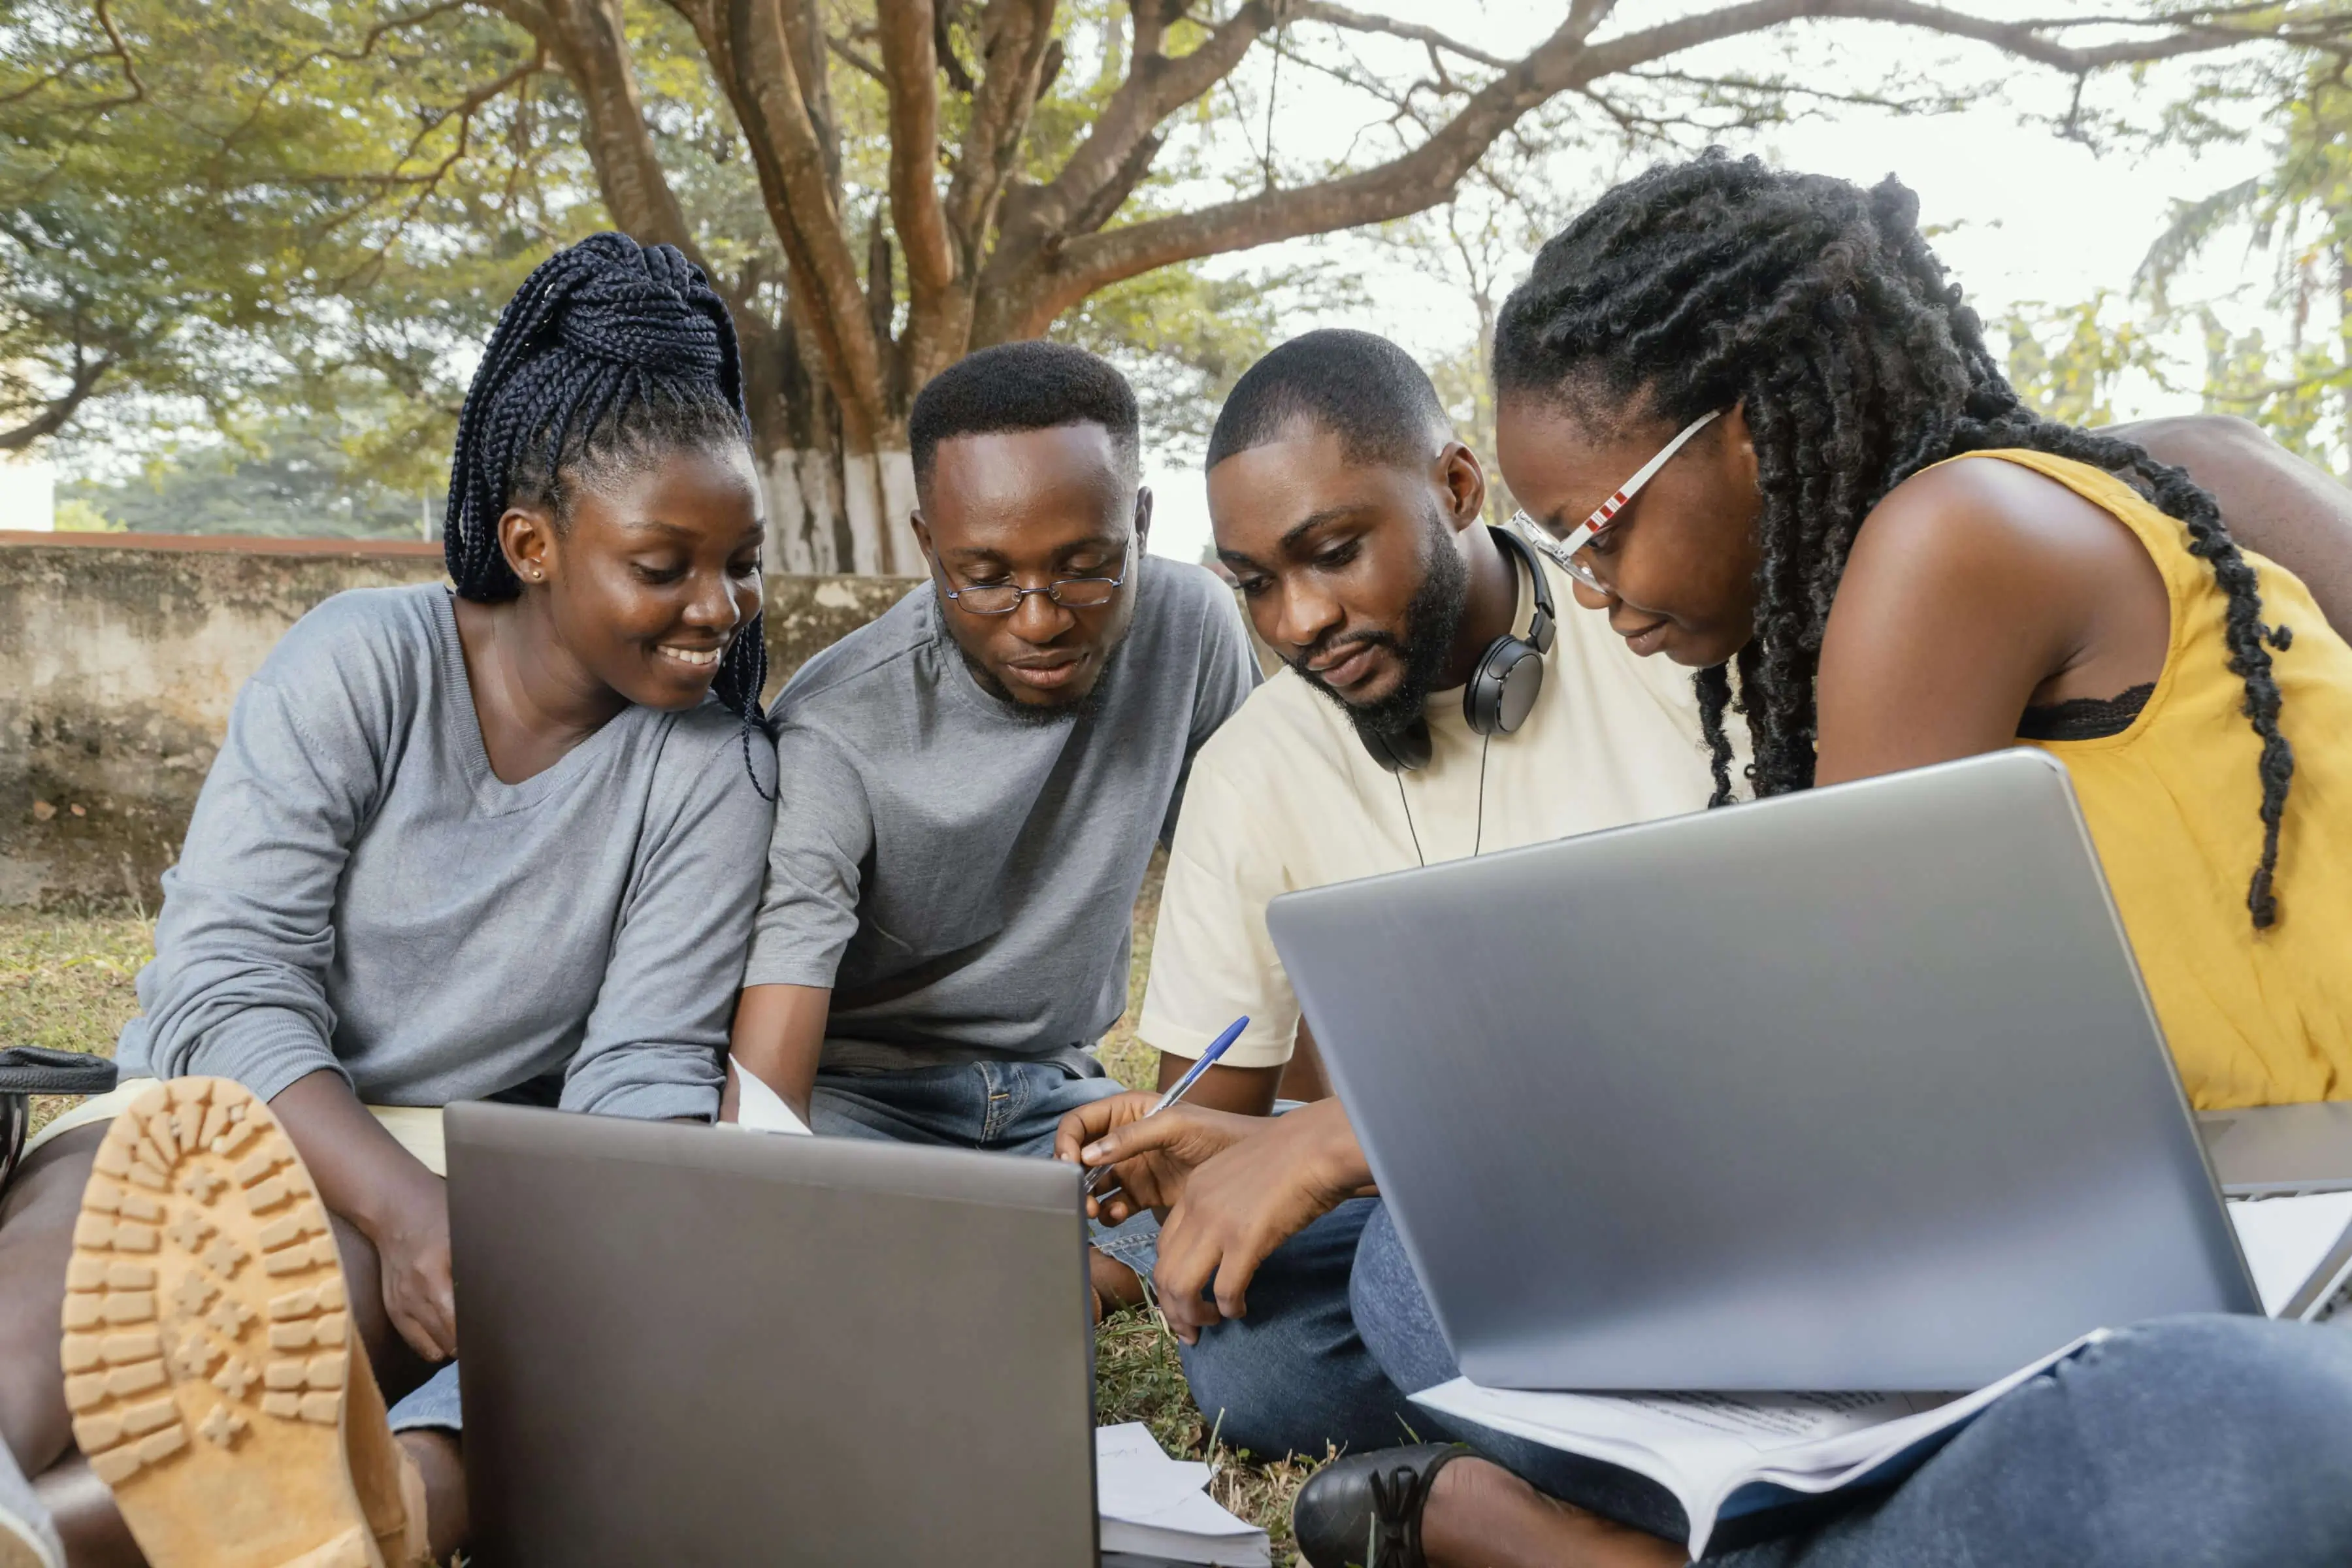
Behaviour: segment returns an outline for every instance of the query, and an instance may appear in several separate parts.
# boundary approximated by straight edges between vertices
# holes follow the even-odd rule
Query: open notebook
[[[1986,1387],[1966,1394],[1852,1393],[1588,1394],[1488,1389],[1459,1377],[1412,1397],[1443,1415],[1635,1471],[1658,1482],[1679,1500],[1689,1525],[1688,1552],[1700,1559],[1720,1522],[1858,1484],[1897,1479],[2004,1393],[2081,1351],[2101,1336],[2095,1332],[2067,1345]],[[2274,1317],[2316,1321],[2352,1300],[2352,1191],[2232,1201],[2228,1207],[2264,1310]]]

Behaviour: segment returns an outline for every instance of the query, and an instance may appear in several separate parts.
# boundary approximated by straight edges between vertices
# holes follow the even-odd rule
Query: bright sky
[[[1727,142],[1780,163],[1872,184],[1892,171],[1921,195],[1923,223],[1948,230],[1935,244],[1988,321],[2019,302],[2079,303],[2104,287],[2122,293],[2175,200],[2199,198],[2258,172],[2267,161],[2259,138],[2248,144],[2097,155],[2025,117],[2063,107],[2065,84],[2053,73],[1995,62],[1986,51],[1888,27],[1844,24],[1816,26],[1813,36],[1836,55],[1819,57],[1820,80],[1856,90],[1877,83],[1891,68],[1931,68],[1943,82],[2001,81],[2003,89],[1953,115],[1902,119],[1875,109],[1832,107],[1820,118]],[[1454,351],[1472,338],[1475,321],[1466,300],[1366,244],[1346,240],[1274,247],[1242,258],[1246,268],[1340,255],[1363,276],[1367,310],[1297,321],[1297,329],[1342,324],[1382,332],[1425,355]],[[1160,458],[1148,466],[1158,501],[1152,549],[1166,555],[1196,561],[1210,536],[1198,465]],[[1558,16],[1557,7],[1449,3],[1398,8],[1497,50],[1526,43]],[[1275,131],[1279,146],[1295,135],[1346,138],[1365,118],[1360,100],[1300,72],[1286,79]],[[2242,294],[2238,318],[2253,319],[2268,277],[2264,262],[2225,242],[2193,276],[2189,296]],[[2126,417],[2194,409],[2194,396],[2169,394],[2144,380],[2120,389],[2117,412]],[[1687,5],[1627,5],[1610,28],[1652,26]],[[2187,80],[2176,67],[2146,86],[2147,105]],[[1717,68],[1771,68],[1769,61],[1712,60]],[[1619,172],[1601,167],[1586,182],[1596,192]],[[2112,103],[2131,89],[2119,79],[2107,89]],[[2065,14],[2044,0],[2038,15]]]

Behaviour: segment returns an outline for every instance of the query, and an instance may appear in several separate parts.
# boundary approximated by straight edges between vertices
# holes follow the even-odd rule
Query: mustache
[[[1344,634],[1328,633],[1288,661],[1296,671],[1307,680],[1319,686],[1324,684],[1319,674],[1309,667],[1344,650],[1352,651],[1365,647],[1384,647],[1402,654],[1405,651],[1402,640],[1394,635],[1382,631],[1372,630]]]

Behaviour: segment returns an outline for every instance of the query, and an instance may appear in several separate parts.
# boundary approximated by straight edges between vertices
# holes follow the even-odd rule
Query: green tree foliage
[[[2168,224],[2150,244],[2127,300],[2104,291],[2080,306],[2024,306],[2008,321],[2011,379],[2051,416],[2092,424],[2114,417],[2108,400],[2125,370],[2144,371],[2163,386],[2195,390],[2207,409],[2252,418],[2293,451],[2341,473],[2352,463],[2352,91],[2337,61],[2282,58],[2242,62],[2210,74],[2198,93],[2168,112],[2160,133],[2189,143],[2228,137],[2251,117],[2268,133],[2272,164],[2264,174],[2174,206]],[[2232,244],[2244,246],[2252,280],[2222,300],[2182,300],[2179,293],[2198,260]],[[2263,306],[2284,330],[2233,330],[2224,322],[2223,304]],[[2163,351],[2163,339],[2186,333],[2196,345],[2187,364]]]
[[[501,21],[443,4],[401,18],[349,0],[0,0],[0,448],[24,448],[102,406],[117,437],[205,426],[237,446],[270,441],[289,410],[301,410],[305,441],[345,447],[343,460],[413,489],[441,464],[455,371],[521,273],[554,242],[593,226],[597,205],[564,86],[530,41]]]
[[[2125,372],[2136,370],[2161,375],[2163,363],[2139,325],[2127,320],[2110,326],[2106,321],[2122,302],[2104,289],[2087,302],[2064,308],[2028,303],[2011,314],[2005,323],[2008,340],[2007,372],[2013,385],[2039,415],[2079,426],[2113,423],[2116,416],[2111,400]]]
[[[0,0],[0,448],[29,447],[66,430],[206,429],[264,466],[276,441],[404,495],[436,483],[459,385],[499,301],[548,249],[598,226],[678,245],[705,267],[736,314],[781,563],[804,568],[903,569],[907,406],[925,378],[976,344],[1056,331],[1138,368],[1160,423],[1181,426],[1275,334],[1281,311],[1330,279],[1252,273],[1228,259],[1261,245],[1394,222],[1443,206],[1474,176],[1502,184],[1514,152],[1581,131],[1627,147],[1769,123],[1831,100],[1934,110],[1968,89],[1917,69],[1825,89],[1820,68],[1761,68],[1818,27],[1897,29],[1978,50],[1977,73],[2022,61],[2084,83],[2145,60],[2336,47],[2352,29],[2341,0],[2264,7],[2161,5],[2127,16],[2004,20],[1898,0],[1704,0],[1672,17],[1619,13],[1617,0],[1561,4],[1505,52],[1408,16],[1298,0]],[[1363,118],[1345,153],[1298,151],[1296,84],[1310,76],[1351,95]]]

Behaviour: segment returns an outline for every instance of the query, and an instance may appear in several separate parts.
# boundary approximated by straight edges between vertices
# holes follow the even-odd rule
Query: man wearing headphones
[[[1570,614],[1570,579],[1512,534],[1486,525],[1486,483],[1477,457],[1455,438],[1428,377],[1402,348],[1368,333],[1325,330],[1284,343],[1244,374],[1219,415],[1208,452],[1208,495],[1220,557],[1235,576],[1257,634],[1285,662],[1196,754],[1169,862],[1139,1035],[1161,1054],[1161,1083],[1170,1083],[1238,1016],[1250,1025],[1187,1099],[1192,1106],[1264,1116],[1304,1026],[1265,922],[1265,904],[1280,893],[1697,809],[1709,789],[1691,681],[1675,667],[1637,658],[1598,616]],[[1206,1329],[1183,1352],[1196,1397],[1226,1441],[1263,1453],[1395,1443],[1405,1407],[1353,1338],[1345,1284],[1369,1201],[1346,1204],[1290,1238],[1255,1271],[1247,1316]],[[1339,1110],[1337,1102],[1292,1118],[1304,1131]],[[1180,1215],[1164,1247],[1201,1223]],[[1109,1126],[1108,1112],[1083,1119],[1097,1132]]]
[[[1697,710],[1686,674],[1635,655],[1597,614],[1569,614],[1569,579],[1480,521],[1486,492],[1477,459],[1453,437],[1428,378],[1392,343],[1359,332],[1317,332],[1280,347],[1244,375],[1220,416],[1209,448],[1209,495],[1219,554],[1239,581],[1258,635],[1290,666],[1259,688],[1198,754],[1173,843],[1139,1034],[1161,1052],[1161,1083],[1171,1082],[1237,1014],[1251,1025],[1176,1112],[1142,1122],[1151,1096],[1108,1098],[1064,1119],[1055,1153],[1116,1168],[1118,1184],[1101,1194],[1108,1219],[1147,1206],[1166,1211],[1155,1276],[1198,1403],[1226,1441],[1265,1455],[1392,1446],[1430,1424],[1381,1374],[1355,1332],[1349,1301],[1356,1243],[1371,1211],[1370,1170],[1336,1100],[1264,1120],[1304,1026],[1264,923],[1266,903],[1283,892],[1696,809],[1707,795]],[[2352,507],[2340,489],[2243,423],[2200,416],[2118,428],[2211,489],[2242,540],[2316,585],[2332,620],[2352,612]],[[1430,1049],[1464,1054],[1463,1071],[1481,1070],[1458,1040],[1431,1039]],[[1402,942],[1392,961],[1417,962]]]

